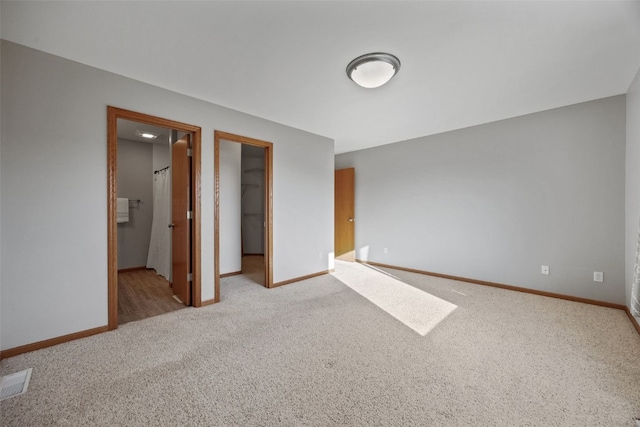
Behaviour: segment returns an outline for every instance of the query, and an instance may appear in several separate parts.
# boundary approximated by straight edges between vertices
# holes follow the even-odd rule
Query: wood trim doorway
[[[220,188],[220,144],[221,140],[235,142],[260,147],[265,149],[265,240],[264,250],[265,252],[265,287],[269,288],[273,287],[273,190],[273,144],[269,142],[220,131],[214,131],[214,226],[214,277],[215,295],[214,302],[220,302],[220,222],[219,218],[220,208],[219,204]]]
[[[192,270],[193,274],[192,289],[192,305],[199,308],[202,304],[201,295],[201,224],[200,216],[201,206],[201,131],[200,127],[114,107],[108,105],[107,110],[108,174],[108,286],[108,330],[118,329],[118,280],[117,255],[117,119],[123,119],[168,128],[192,134],[192,174],[191,178],[192,222],[192,234],[191,238],[192,252]]]

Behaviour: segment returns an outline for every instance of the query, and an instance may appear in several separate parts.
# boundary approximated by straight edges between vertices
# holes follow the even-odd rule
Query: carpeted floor
[[[197,309],[190,308],[124,325],[115,331],[0,361],[0,374],[5,375],[30,367],[34,368],[28,393],[0,402],[0,423],[4,426],[562,426],[633,426],[632,416],[640,416],[640,337],[622,311],[396,271],[386,270],[406,283],[454,306],[422,335],[344,283],[372,273],[367,266],[337,262],[336,273],[269,290],[238,276],[233,283],[223,283],[225,299],[219,304]]]

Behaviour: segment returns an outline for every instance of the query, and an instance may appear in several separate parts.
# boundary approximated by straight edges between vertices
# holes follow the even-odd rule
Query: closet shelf
[[[247,188],[257,188],[261,187],[257,184],[241,184],[241,196],[244,196],[245,192],[249,189]]]

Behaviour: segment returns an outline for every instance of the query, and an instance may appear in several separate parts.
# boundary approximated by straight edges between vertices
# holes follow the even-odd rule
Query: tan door
[[[334,226],[335,234],[334,238],[335,250],[335,258],[346,261],[355,261],[354,216],[354,168],[335,170],[335,221]]]
[[[187,135],[172,145],[172,286],[174,294],[186,305],[191,305],[191,283],[188,279],[191,264],[190,235],[190,221],[187,216],[190,204],[190,181],[191,165],[188,151],[190,144],[190,136]]]

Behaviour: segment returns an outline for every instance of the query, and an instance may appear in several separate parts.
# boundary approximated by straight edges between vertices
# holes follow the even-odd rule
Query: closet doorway
[[[272,184],[273,180],[272,143],[242,136],[219,131],[214,132],[214,177],[215,187],[214,226],[214,244],[215,248],[214,273],[216,301],[220,301],[220,278],[242,274],[244,278],[268,288],[273,287],[272,233]]]
[[[108,259],[108,324],[110,330],[117,328],[118,324],[175,310],[188,305],[201,306],[200,285],[200,128],[185,124],[108,106],[108,232],[109,236]]]

